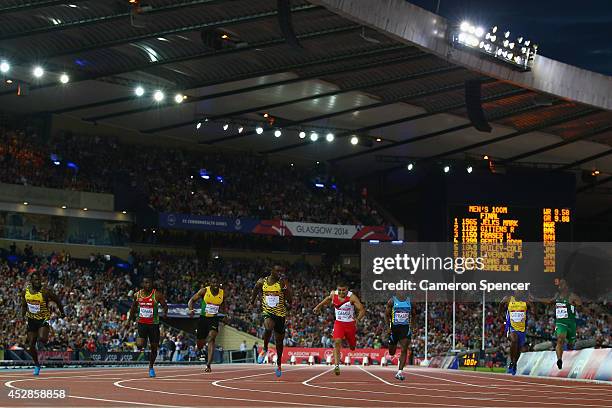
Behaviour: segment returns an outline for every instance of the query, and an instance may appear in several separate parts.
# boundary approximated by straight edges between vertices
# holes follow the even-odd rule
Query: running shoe
[[[212,371],[210,366],[207,366],[204,371],[207,373],[210,373]]]
[[[515,376],[517,372],[517,368],[516,365],[514,365],[511,370],[511,374],[514,376]]]
[[[39,366],[35,366],[33,375],[35,376],[39,376],[40,372],[40,368]]]
[[[340,375],[340,366],[338,365],[336,365],[334,369],[335,376],[336,375]]]
[[[562,359],[558,359],[557,362],[557,366],[559,370],[561,370],[563,365],[563,363]]]
[[[276,366],[278,367],[275,370],[276,377],[281,377],[282,374],[281,367]]]
[[[511,362],[508,366],[507,371],[508,374],[512,374],[513,370],[513,365]]]
[[[405,376],[404,376],[402,371],[398,371],[395,376],[395,378],[401,381],[404,381],[405,380]]]
[[[149,371],[149,377],[153,378],[157,376],[156,375],[154,368],[150,368]]]
[[[263,364],[265,358],[267,354],[267,350],[262,350],[259,354],[257,358],[257,363],[259,364]]]

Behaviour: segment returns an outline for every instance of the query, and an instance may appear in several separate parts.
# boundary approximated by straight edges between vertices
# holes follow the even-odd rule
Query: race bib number
[[[565,304],[561,304],[563,305],[557,305],[556,308],[556,318],[559,319],[568,318],[568,312],[567,308]]]
[[[153,308],[151,307],[141,307],[140,310],[140,314],[139,312],[140,317],[145,318],[149,318],[153,317]]]
[[[219,305],[211,304],[206,304],[205,313],[208,314],[216,315],[218,312],[220,307]]]
[[[408,312],[399,312],[395,313],[395,319],[396,323],[405,323],[409,321],[410,313]]]
[[[36,314],[40,312],[40,304],[33,304],[29,303],[27,304],[28,308],[28,311],[33,314]]]
[[[526,314],[524,311],[514,311],[510,312],[510,320],[513,322],[522,322],[525,320]]]
[[[275,307],[279,305],[280,300],[280,296],[276,295],[269,295],[265,296],[265,301],[267,305],[271,307]]]
[[[335,310],[336,320],[343,322],[350,322],[354,320],[353,315],[353,311],[350,309],[345,309],[347,310],[341,309],[337,309]]]

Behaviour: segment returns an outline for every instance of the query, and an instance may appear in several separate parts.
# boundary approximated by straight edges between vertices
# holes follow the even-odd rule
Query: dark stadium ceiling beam
[[[127,12],[123,12],[99,16],[47,26],[17,32],[7,33],[0,36],[0,41],[17,39],[34,35],[59,32],[65,30],[75,28],[82,28],[91,25],[111,22],[116,20],[128,18],[132,13],[128,11],[129,5],[126,0],[125,6]],[[147,16],[163,13],[185,8],[224,2],[226,0],[185,0],[171,4],[156,7],[144,14]],[[66,5],[67,1],[60,1],[55,3]],[[73,0],[69,3],[75,3]]]
[[[560,118],[544,122],[538,125],[533,126],[498,137],[464,146],[460,148],[454,149],[428,157],[424,160],[434,160],[469,151],[477,148],[491,145],[500,142],[509,140],[535,131],[539,131],[547,128],[594,114],[601,111],[593,108],[584,108],[577,112],[564,116]]]
[[[151,38],[156,38],[196,31],[204,29],[211,29],[245,23],[258,21],[264,19],[277,16],[278,10],[264,12],[246,15],[230,17],[223,19],[199,24],[152,32],[96,43],[83,47],[69,49],[65,49],[59,52],[38,55],[38,59],[51,59],[94,51],[98,49],[114,47],[144,40]],[[294,13],[318,10],[322,7],[309,4],[296,6],[290,10]]]
[[[581,135],[571,138],[566,139],[559,142],[526,152],[509,158],[504,159],[498,162],[500,164],[506,164],[548,151],[556,149],[594,136],[612,130],[612,125],[597,129],[593,129]]]
[[[596,180],[595,182],[591,183],[588,184],[581,187],[576,190],[576,193],[582,193],[592,189],[593,188],[600,185],[608,183],[612,181],[612,176],[609,176],[604,178]]]
[[[206,100],[236,95],[274,87],[282,86],[314,79],[319,77],[346,73],[366,69],[375,68],[408,61],[417,58],[429,55],[425,53],[415,53],[408,55],[404,55],[385,60],[379,60],[360,65],[358,61],[349,67],[333,68],[298,77],[280,81],[267,83],[196,97],[190,97],[181,104],[181,106]],[[131,109],[92,117],[84,118],[85,121],[97,121],[155,110],[170,107],[177,107],[176,103],[170,101],[152,106],[150,105],[144,107]],[[341,58],[323,59],[317,61],[316,65],[320,65],[369,56],[374,54],[371,50],[366,53],[353,53],[345,55]],[[294,64],[282,70],[282,72],[293,69],[302,69],[311,65],[315,65],[312,61],[306,64]],[[407,48],[406,46],[397,47],[395,45],[392,50],[386,49],[377,50],[376,54],[380,54]],[[188,89],[193,89],[211,86],[205,82],[200,84],[190,85]],[[134,96],[126,100],[137,100],[141,98]],[[262,76],[258,75],[255,78]]]
[[[358,111],[361,112],[368,110],[386,106],[392,104],[405,102],[415,98],[429,96],[454,90],[464,88],[464,82],[445,87],[441,87],[430,91],[423,91],[415,93],[409,95],[405,95],[387,100],[357,107],[353,107],[343,110],[307,118],[295,121],[291,121],[284,123],[284,127],[294,127],[321,120],[326,120],[335,117]],[[243,137],[255,135],[256,131],[248,131],[250,132],[240,133],[215,139],[199,142],[202,144],[212,144],[235,139]]]
[[[562,166],[555,169],[557,171],[564,171],[572,169],[577,168],[583,164],[611,155],[612,155],[612,149],[609,149],[603,152],[590,156],[584,158],[568,164]]]
[[[165,59],[154,62],[147,62],[123,69],[88,75],[74,75],[70,82],[72,84],[88,80],[93,80],[120,75],[137,71],[146,71],[150,69],[187,61],[192,61],[226,55],[235,54],[282,45],[286,43],[285,37],[275,39],[252,43],[247,46],[236,48],[226,49],[219,51],[207,51]],[[297,35],[298,40],[307,40],[341,33],[357,31],[361,29],[361,25],[352,25],[339,27]],[[30,92],[37,90],[62,86],[58,81],[55,81],[43,84],[30,86]],[[13,89],[5,92],[0,92],[0,96],[13,95],[17,92]],[[233,81],[235,78],[229,78],[223,82]]]
[[[372,125],[356,129],[335,136],[337,139],[378,129],[405,123],[430,117],[442,113],[448,112],[465,106],[464,102],[442,108],[419,114],[390,121],[377,123]],[[379,151],[399,146],[418,142],[442,135],[451,132],[453,132],[471,127],[471,124],[465,124],[418,136],[413,138],[366,150],[335,158],[329,160],[329,162],[334,162],[373,153]],[[523,89],[517,89],[504,93],[484,98],[483,101],[492,101],[530,92]],[[307,141],[287,146],[276,148],[261,153],[277,153],[283,151],[306,146],[314,142]]]
[[[64,5],[68,2],[65,0],[39,0],[41,1],[36,1],[16,2],[17,4],[7,6],[3,7],[0,7],[0,14],[13,13],[41,8],[55,6],[60,5]],[[82,3],[88,0],[73,0],[69,2],[72,4]]]
[[[291,100],[244,109],[242,110],[215,115],[205,117],[211,121],[231,117],[239,116],[261,111],[266,111],[285,106],[317,99],[341,95],[351,92],[360,91],[364,89],[395,84],[403,82],[417,78],[422,75],[428,75],[434,73],[443,73],[463,69],[459,67],[444,65],[446,66],[415,74],[405,75],[388,79],[373,81],[365,84],[361,83],[357,85],[332,91],[307,96]],[[174,129],[194,124],[200,122],[204,117],[155,128],[143,130],[140,132],[147,133],[152,133]],[[425,54],[420,54],[418,58],[427,58],[431,55]]]

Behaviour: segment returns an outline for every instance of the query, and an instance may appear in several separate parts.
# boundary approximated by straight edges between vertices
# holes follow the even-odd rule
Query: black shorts
[[[217,316],[209,317],[201,316],[198,321],[197,334],[197,339],[199,340],[206,339],[211,331],[219,331],[219,317]]]
[[[389,339],[389,345],[397,345],[401,340],[409,338],[411,336],[410,325],[391,325],[391,335]]]
[[[145,339],[145,346],[148,339],[152,345],[153,344],[159,345],[160,333],[159,324],[148,324],[138,323],[138,338],[142,338]]]
[[[272,314],[268,313],[264,313],[263,315],[264,319],[268,318],[273,320],[274,322],[274,332],[278,334],[285,334],[285,317],[279,316]]]
[[[45,319],[37,319],[27,318],[27,331],[30,332],[34,332],[38,333],[39,329],[43,327],[48,327],[49,325],[48,321]]]

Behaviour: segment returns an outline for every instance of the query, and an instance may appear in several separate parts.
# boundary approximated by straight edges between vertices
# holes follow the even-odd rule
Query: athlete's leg
[[[46,324],[39,328],[38,333],[38,338],[42,344],[47,344],[49,336],[50,330],[50,326]]]
[[[38,358],[38,355],[36,345],[38,336],[38,332],[34,331],[28,331],[27,336],[28,353],[30,354],[33,360],[36,367],[40,366]]]
[[[263,337],[264,342],[263,351],[267,352],[270,339],[271,339],[272,333],[275,327],[275,323],[273,319],[268,317],[267,316],[264,320],[264,339]]]
[[[564,333],[559,333],[557,337],[556,351],[557,359],[557,365],[560,370],[562,367],[563,348],[565,343],[566,338],[566,334]]]
[[[218,333],[217,330],[210,330],[207,341],[208,345],[208,350],[207,367],[204,372],[211,372],[211,365],[214,358],[215,347],[216,337]]]
[[[400,340],[401,352],[399,360],[399,371],[402,371],[406,364],[407,359],[407,355],[409,343],[409,339],[408,338],[404,338]]]
[[[510,355],[511,365],[513,368],[517,361],[518,361],[519,349],[519,341],[518,336],[516,332],[511,332],[509,336],[511,342],[510,347]]]
[[[284,346],[283,342],[284,342],[285,333],[276,331],[274,333],[275,337],[275,341],[277,356],[277,365],[280,369],[281,366],[283,353]]]
[[[158,323],[150,326],[149,330],[148,338],[150,342],[149,367],[149,377],[155,377],[156,375],[153,367],[157,356],[160,339],[160,331]]]
[[[334,362],[337,367],[341,364],[341,355],[342,343],[342,339],[338,338],[335,338],[334,341],[334,353],[333,351],[334,357]]]

